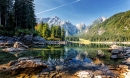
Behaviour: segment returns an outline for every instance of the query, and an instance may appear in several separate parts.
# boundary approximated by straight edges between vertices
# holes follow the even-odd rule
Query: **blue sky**
[[[73,24],[75,25],[83,22],[87,25],[91,24],[93,21],[103,16],[106,17],[110,17],[115,14],[120,12],[124,12],[130,10],[130,0],[34,0],[35,6],[35,13],[37,18],[42,18],[58,16],[60,19],[64,21],[64,20],[69,21]]]

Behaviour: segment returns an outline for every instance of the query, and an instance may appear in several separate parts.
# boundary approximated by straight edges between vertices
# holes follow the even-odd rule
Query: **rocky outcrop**
[[[122,47],[117,45],[110,45],[110,49],[122,49]]]
[[[101,51],[103,50],[98,50],[97,55],[102,58],[105,58],[104,52]]]
[[[130,65],[130,58],[126,59],[128,60],[122,61],[122,63]]]
[[[130,78],[130,70],[128,69],[129,67],[125,65],[118,65],[120,66],[116,67],[116,70],[119,71],[119,75],[115,77],[118,78]]]
[[[33,42],[33,34],[29,35],[25,35],[22,40],[22,42],[24,42],[26,44],[32,44]]]
[[[0,46],[8,46],[12,45],[16,42],[19,41],[17,42],[21,42],[25,44],[32,44],[36,45],[34,44],[41,45],[47,44],[46,40],[40,36],[33,36],[33,34],[28,35],[24,35],[22,33],[20,37],[13,36],[13,37],[4,36],[0,36]]]
[[[21,48],[28,49],[28,46],[27,46],[20,42],[15,42],[14,47],[15,48]]]
[[[28,50],[28,46],[27,46],[20,42],[15,42],[14,46],[15,47],[11,48],[2,49],[2,51],[7,52],[12,52],[23,51]]]
[[[130,47],[128,46],[129,47],[124,47],[116,45],[111,45],[109,49],[109,53],[110,51],[111,53],[112,54],[110,58],[114,59],[118,59],[129,58],[130,56]]]
[[[47,41],[40,36],[37,36],[33,37],[33,44],[38,45],[36,44],[40,45],[39,44],[43,45],[44,44],[48,44]]]
[[[24,58],[20,58],[17,60],[12,61],[5,65],[1,65],[0,68],[1,71],[4,71],[9,72],[14,75],[21,74],[27,74],[27,75],[32,73],[38,71],[38,73],[44,69],[49,67],[44,63],[43,62],[42,60],[37,58],[31,57],[22,57]]]

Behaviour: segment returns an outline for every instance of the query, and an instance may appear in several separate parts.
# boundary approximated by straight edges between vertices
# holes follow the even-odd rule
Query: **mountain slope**
[[[128,41],[130,38],[129,39],[130,33],[130,11],[126,11],[128,12],[124,12],[116,14],[111,17],[103,22],[94,27],[90,29],[87,33],[86,39],[88,39],[88,36],[92,38],[89,40],[95,41],[94,39],[98,40],[99,41]]]
[[[101,17],[100,18],[91,23],[90,25],[86,26],[86,28],[85,28],[75,35],[81,36],[84,36],[91,28],[103,22],[109,18]]]
[[[88,30],[97,25],[103,22],[107,19],[109,18],[101,17],[100,18],[91,23],[90,25],[85,28],[88,29]]]

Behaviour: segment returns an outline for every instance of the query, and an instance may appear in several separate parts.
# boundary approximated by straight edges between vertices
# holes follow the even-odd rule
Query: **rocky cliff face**
[[[83,32],[81,31],[85,30],[86,26],[84,23],[79,23],[81,24],[77,24],[76,26],[78,30],[78,33]]]
[[[85,35],[91,28],[95,27],[97,25],[105,21],[106,19],[109,19],[104,17],[101,17],[93,22],[90,25],[87,26],[86,27],[84,23],[78,24],[76,25],[78,30],[78,35]],[[104,33],[104,31],[103,32],[102,31],[100,32],[99,30],[99,34],[101,34]],[[101,33],[102,32],[102,33]]]

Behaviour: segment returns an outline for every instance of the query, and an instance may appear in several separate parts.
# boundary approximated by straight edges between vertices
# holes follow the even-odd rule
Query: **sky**
[[[62,21],[66,20],[64,21],[69,21],[73,24],[75,25],[83,22],[84,23],[87,25],[91,24],[93,21],[101,17],[106,17],[108,18],[112,16],[117,13],[129,11],[127,10],[130,10],[130,0],[34,0],[35,8],[35,13],[37,18],[44,18],[58,16]]]

